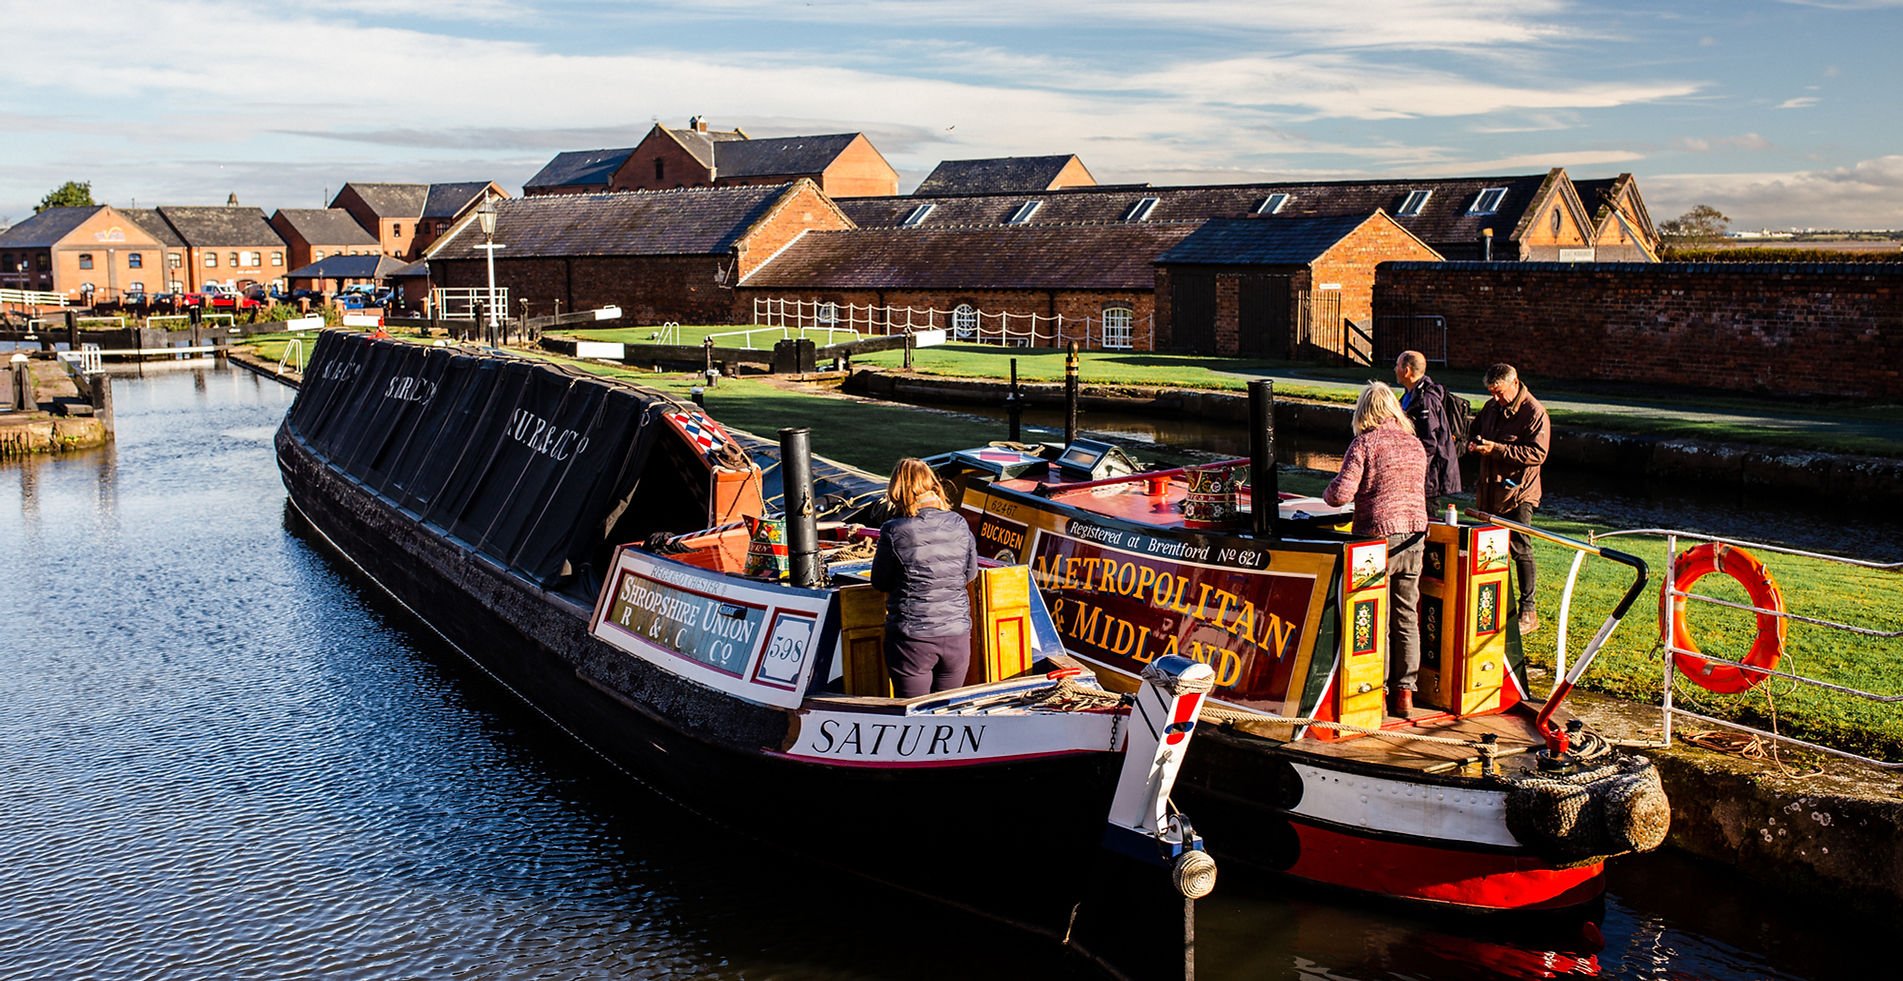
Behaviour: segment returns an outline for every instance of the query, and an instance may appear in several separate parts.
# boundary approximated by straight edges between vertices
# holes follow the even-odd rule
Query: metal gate
[[[1296,293],[1297,318],[1293,356],[1297,360],[1347,361],[1349,357],[1347,333],[1341,315],[1341,293],[1335,290],[1313,291],[1302,290]]]
[[[1448,364],[1448,335],[1445,317],[1435,314],[1420,314],[1408,313],[1377,316],[1374,321],[1374,350],[1376,360],[1382,363],[1392,363],[1403,351],[1412,350],[1421,352],[1429,364]]]

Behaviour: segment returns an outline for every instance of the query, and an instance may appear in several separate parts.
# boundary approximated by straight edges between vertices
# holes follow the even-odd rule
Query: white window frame
[[[1020,225],[1029,223],[1041,206],[1041,200],[1031,200],[1024,203],[1004,222],[1009,225]]]
[[[1504,187],[1489,187],[1480,191],[1469,211],[1472,215],[1491,215],[1497,213],[1508,189]]]
[[[1134,203],[1124,216],[1125,222],[1141,222],[1146,220],[1160,201],[1155,197],[1144,197]]]
[[[1133,348],[1134,311],[1131,307],[1124,305],[1112,305],[1104,308],[1102,312],[1101,346],[1105,349],[1129,350]]]
[[[932,203],[918,205],[902,222],[902,227],[915,227],[923,223],[936,206]]]
[[[1396,212],[1397,216],[1411,217],[1420,215],[1433,194],[1432,190],[1411,190]]]
[[[1279,213],[1291,197],[1289,193],[1277,192],[1268,195],[1256,208],[1255,213],[1259,215],[1271,215]]]

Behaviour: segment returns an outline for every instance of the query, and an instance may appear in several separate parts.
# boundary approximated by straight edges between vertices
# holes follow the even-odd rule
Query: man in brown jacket
[[[1542,500],[1541,467],[1550,449],[1550,424],[1546,410],[1522,384],[1513,365],[1501,363],[1490,367],[1483,378],[1491,397],[1475,418],[1469,449],[1480,457],[1479,485],[1476,494],[1478,509],[1529,525],[1533,512]],[[1534,590],[1537,573],[1530,541],[1523,535],[1514,532],[1509,538],[1509,550],[1518,578],[1518,625],[1522,635],[1539,629]]]

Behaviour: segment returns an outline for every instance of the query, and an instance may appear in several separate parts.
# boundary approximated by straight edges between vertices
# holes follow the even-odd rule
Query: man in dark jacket
[[[1529,525],[1542,496],[1541,468],[1550,448],[1550,425],[1547,412],[1520,381],[1513,365],[1501,363],[1489,367],[1484,379],[1491,398],[1475,417],[1469,449],[1480,457],[1479,485],[1476,492],[1478,509]],[[1519,628],[1522,635],[1539,629],[1534,596],[1536,568],[1530,543],[1525,536],[1514,532],[1509,539],[1509,549],[1518,577]]]
[[[1410,420],[1428,458],[1425,494],[1431,518],[1437,498],[1457,493],[1462,489],[1458,457],[1462,449],[1456,442],[1446,411],[1446,389],[1426,374],[1426,358],[1421,352],[1410,350],[1400,353],[1394,368],[1395,377],[1405,391],[1401,399],[1402,408]]]

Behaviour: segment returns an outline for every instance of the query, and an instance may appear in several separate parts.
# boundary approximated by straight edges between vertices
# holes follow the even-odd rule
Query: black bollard
[[[703,373],[709,376],[713,376],[715,372],[714,355],[714,340],[710,336],[703,339],[703,350],[704,358]]]
[[[1078,347],[1077,342],[1073,341],[1068,344],[1065,366],[1065,445],[1069,446],[1077,440],[1078,428],[1079,373]]]
[[[1018,361],[1014,357],[1010,362],[1010,386],[1005,400],[1009,423],[1009,439],[1014,442],[1021,442],[1021,420],[1023,408],[1023,399],[1018,378]]]
[[[1250,382],[1249,389],[1250,442],[1250,471],[1252,506],[1252,530],[1258,538],[1274,538],[1279,508],[1279,485],[1275,465],[1274,403],[1272,379],[1260,379]]]
[[[781,460],[783,513],[785,522],[791,585],[804,588],[818,588],[821,582],[810,451],[810,430],[803,426],[779,429]]]
[[[69,351],[76,353],[81,349],[78,334],[76,312],[67,309],[64,313],[64,318]]]
[[[903,363],[903,369],[909,371],[913,368],[914,335],[908,330],[904,336]]]

